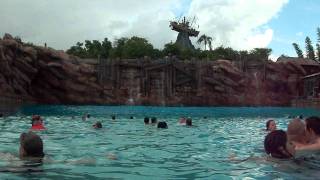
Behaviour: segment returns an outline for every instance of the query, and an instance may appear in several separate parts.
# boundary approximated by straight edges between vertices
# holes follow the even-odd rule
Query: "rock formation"
[[[154,65],[152,59],[145,62],[139,61],[124,64],[114,65],[117,69],[113,70],[109,80],[99,83],[96,67],[84,63],[78,58],[53,49],[25,44],[12,38],[8,33],[0,41],[0,95],[20,97],[26,100],[31,100],[39,103],[58,104],[141,104],[166,105],[236,106],[289,106],[291,100],[298,95],[300,84],[300,77],[306,73],[302,67],[294,62],[278,63],[269,61],[265,64],[263,69],[243,72],[233,63],[227,60],[222,60],[206,62],[197,61],[196,63],[170,62],[164,65]]]

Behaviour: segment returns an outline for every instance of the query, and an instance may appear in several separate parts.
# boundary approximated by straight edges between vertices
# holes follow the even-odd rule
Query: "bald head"
[[[294,119],[289,122],[287,132],[288,140],[290,141],[294,141],[298,142],[303,143],[303,142],[306,137],[305,125],[303,121],[299,119]]]

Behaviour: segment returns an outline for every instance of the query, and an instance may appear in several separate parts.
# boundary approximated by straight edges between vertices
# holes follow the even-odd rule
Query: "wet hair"
[[[149,117],[145,117],[144,119],[144,123],[147,124],[149,124]]]
[[[95,127],[98,128],[102,128],[102,123],[99,121],[95,123]]]
[[[157,118],[156,117],[152,117],[151,119],[151,123],[153,123],[153,124],[157,122]]]
[[[186,125],[188,126],[192,126],[192,119],[190,118],[189,117],[186,121]]]
[[[164,129],[168,128],[167,123],[163,121],[162,121],[158,123],[157,128],[166,128]]]
[[[130,116],[130,119],[133,119],[133,116]]]
[[[308,130],[312,130],[314,131],[316,135],[320,135],[320,118],[316,116],[311,116],[313,117],[310,117],[305,120],[306,122],[306,129]]]
[[[43,142],[41,138],[36,134],[31,131],[27,133],[22,133],[20,136],[20,145],[23,149],[25,153],[23,156],[28,157],[44,157],[43,146]]]
[[[116,119],[115,115],[111,115],[111,119],[114,120]]]
[[[265,152],[275,158],[286,159],[292,157],[292,154],[291,154],[286,150],[287,136],[285,131],[281,130],[276,130],[274,131],[269,133],[265,138],[264,142],[264,146]]]
[[[275,120],[270,119],[270,121],[269,119],[266,123],[266,130],[269,131],[270,130],[269,127],[271,122]]]
[[[92,116],[89,114],[87,114],[86,117],[89,118]]]
[[[39,115],[32,115],[31,125],[32,124],[33,126],[36,121],[41,121],[41,116]]]

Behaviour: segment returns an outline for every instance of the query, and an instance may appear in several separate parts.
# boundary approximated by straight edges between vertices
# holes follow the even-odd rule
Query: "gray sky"
[[[266,25],[271,19],[276,17],[288,0],[0,0],[0,34],[3,35],[6,31],[14,36],[19,36],[25,41],[41,44],[45,42],[51,47],[58,49],[66,49],[73,45],[78,41],[82,42],[87,39],[92,41],[93,39],[102,40],[105,36],[112,40],[122,37],[130,37],[134,35],[147,38],[156,48],[163,48],[164,44],[176,39],[177,33],[169,29],[169,20],[173,20],[183,14],[189,17],[196,16],[200,29],[200,34],[204,33],[214,38],[214,46],[224,45],[239,49],[249,49],[255,47],[265,47],[271,42],[273,35],[273,30]]]

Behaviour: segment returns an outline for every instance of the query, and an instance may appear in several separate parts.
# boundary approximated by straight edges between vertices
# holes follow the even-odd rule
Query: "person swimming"
[[[157,123],[157,118],[156,117],[152,117],[151,120],[151,124],[154,125]]]
[[[145,117],[144,119],[144,123],[145,125],[149,124],[149,117]]]
[[[160,121],[157,126],[157,128],[162,128],[167,129],[168,127],[167,123],[163,121]]]
[[[93,123],[93,128],[98,129],[102,128],[102,123],[99,121],[97,122],[94,124]]]
[[[191,118],[187,118],[186,122],[186,126],[192,126],[192,119]]]
[[[287,135],[285,131],[281,130],[275,130],[271,132],[265,137],[264,144],[264,146],[265,152],[275,158],[284,159],[292,158],[293,157],[295,152],[294,150],[294,146],[291,145],[287,140]]]
[[[320,149],[320,118],[315,116],[311,116],[313,117],[306,118],[305,123],[306,121],[306,132],[307,136],[309,139],[309,144],[304,146],[300,146],[296,147],[296,150],[299,151],[317,151],[317,153]]]
[[[185,124],[186,122],[186,118],[185,117],[181,117],[179,121],[180,124]]]
[[[114,120],[116,119],[116,116],[115,115],[111,115],[111,119]]]
[[[306,128],[304,123],[302,120],[298,119],[294,119],[290,121],[288,125],[287,132],[288,141],[292,142],[296,147],[298,146],[302,146],[307,145],[309,140],[308,140],[306,132]]]
[[[277,129],[276,122],[272,119],[271,119],[267,121],[266,124],[266,131],[271,131],[269,132],[276,130]]]
[[[38,135],[31,131],[27,133],[22,133],[20,136],[20,142],[19,155],[21,159],[30,158],[37,158],[42,159],[45,155],[43,151],[43,143],[42,139]]]
[[[32,125],[31,130],[45,130],[46,128],[44,126],[43,120],[40,115],[33,115],[32,118],[32,123],[31,121]]]

